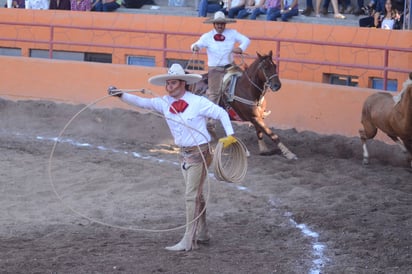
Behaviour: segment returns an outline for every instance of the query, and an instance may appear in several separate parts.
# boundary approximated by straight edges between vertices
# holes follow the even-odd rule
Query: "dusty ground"
[[[208,183],[208,218],[212,239],[209,245],[201,245],[196,251],[172,253],[163,248],[179,240],[184,230],[175,228],[184,225],[183,188],[181,176],[177,163],[176,151],[163,119],[156,116],[124,110],[88,109],[79,114],[62,134],[59,144],[52,139],[58,136],[71,117],[83,107],[42,101],[11,101],[0,99],[0,205],[2,212],[0,220],[0,273],[412,273],[412,174],[400,149],[396,146],[374,141],[370,144],[371,164],[366,167],[361,165],[361,145],[358,138],[319,135],[312,132],[297,132],[293,130],[277,130],[283,141],[300,159],[296,161],[289,161],[280,156],[259,156],[253,128],[243,125],[235,125],[236,135],[245,142],[251,152],[247,176],[243,184],[230,184],[210,179]]]

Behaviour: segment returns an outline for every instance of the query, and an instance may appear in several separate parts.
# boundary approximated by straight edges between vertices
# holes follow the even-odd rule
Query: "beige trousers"
[[[185,194],[186,216],[186,224],[187,224],[184,237],[186,244],[186,250],[190,250],[196,247],[196,231],[198,230],[201,235],[207,233],[206,222],[206,212],[202,210],[205,208],[205,202],[203,192],[204,183],[208,172],[207,168],[210,164],[211,160],[211,155],[208,149],[202,153],[206,160],[206,167],[204,162],[194,161],[196,162],[189,163],[183,159],[181,166],[181,169],[185,184]],[[202,212],[202,216],[198,215]]]
[[[221,86],[223,77],[225,73],[225,69],[220,67],[210,67],[208,73],[208,89],[206,93],[206,94],[209,99],[210,100],[216,104],[219,104],[219,100],[221,95]]]
[[[206,92],[208,99],[216,104],[219,104],[219,101],[222,95],[221,92],[221,86],[223,77],[225,73],[225,69],[222,67],[210,67],[208,73],[208,89]],[[215,133],[216,121],[212,119],[208,119],[207,123],[207,127],[210,134],[212,135],[213,139],[217,138]]]

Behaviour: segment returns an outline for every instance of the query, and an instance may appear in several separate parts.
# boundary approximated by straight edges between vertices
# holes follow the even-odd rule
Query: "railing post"
[[[409,0],[409,12],[408,20],[406,20],[407,3],[408,1],[406,0],[405,0],[404,11],[404,29],[412,29],[412,23],[411,10],[410,12],[412,5],[412,0]]]
[[[52,59],[53,57],[53,49],[54,33],[54,26],[52,26],[54,25],[50,26],[50,33],[49,48],[49,59]]]
[[[163,55],[162,66],[164,67],[168,66],[166,65],[167,61],[166,63],[167,51],[167,33],[164,33],[163,36],[163,46],[164,50],[163,51]]]
[[[384,51],[384,72],[383,83],[383,87],[385,91],[387,90],[388,80],[388,61],[389,51],[390,50],[386,49]]]
[[[277,72],[279,76],[280,70],[280,60],[279,62],[280,54],[280,41],[279,39],[276,43],[276,48],[277,46],[275,54],[275,61],[277,65]]]

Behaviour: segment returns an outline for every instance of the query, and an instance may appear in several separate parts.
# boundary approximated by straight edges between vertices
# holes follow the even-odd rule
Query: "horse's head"
[[[276,64],[273,62],[272,57],[272,51],[270,51],[267,55],[263,55],[263,56],[258,53],[257,54],[258,57],[254,64],[257,64],[257,76],[264,84],[263,90],[264,90],[268,87],[273,91],[278,91],[281,87],[281,83],[279,77],[278,78],[277,68]]]

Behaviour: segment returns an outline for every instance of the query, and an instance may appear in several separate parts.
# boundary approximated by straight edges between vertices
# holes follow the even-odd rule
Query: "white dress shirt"
[[[208,66],[225,66],[233,62],[233,57],[232,52],[237,42],[244,53],[246,50],[250,43],[250,39],[237,31],[233,29],[225,29],[222,34],[226,37],[224,41],[215,41],[214,37],[217,33],[215,29],[202,35],[191,47],[192,51],[195,45],[201,48],[206,48],[208,57]]]
[[[228,114],[224,109],[208,100],[207,98],[186,92],[182,98],[189,105],[183,113],[174,114],[169,111],[171,104],[176,100],[172,97],[167,95],[162,97],[148,98],[144,98],[126,93],[122,95],[121,99],[128,104],[147,109],[156,111],[164,115],[174,140],[175,144],[181,147],[192,147],[210,142],[211,137],[207,130],[207,118],[210,118],[220,120],[227,136],[235,134]]]

